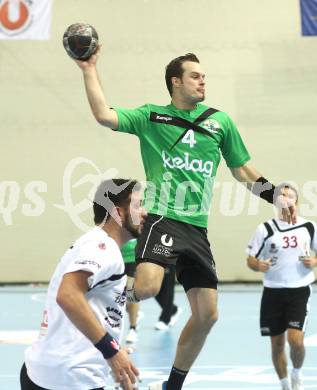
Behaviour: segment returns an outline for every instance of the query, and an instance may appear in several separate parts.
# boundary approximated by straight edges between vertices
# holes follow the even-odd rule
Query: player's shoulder
[[[161,105],[150,103],[148,103],[145,105],[149,112],[152,112],[164,114],[171,114],[173,111],[173,107],[171,104],[165,105]]]
[[[236,127],[235,123],[231,117],[227,112],[219,110],[214,109],[212,109],[216,111],[211,111],[211,115],[209,117],[210,120],[213,120],[219,123],[219,127],[226,134],[233,130],[232,129]]]
[[[296,225],[299,226],[304,226],[306,227],[311,231],[312,235],[317,234],[317,225],[315,221],[311,220],[298,216]]]
[[[269,219],[261,223],[256,227],[255,234],[261,235],[263,236],[272,235],[273,227],[273,219]]]
[[[297,219],[297,224],[303,225],[302,224],[310,223],[314,225],[315,226],[317,226],[315,221],[301,217],[302,216],[298,216]]]
[[[121,253],[118,245],[104,230],[97,226],[96,226],[81,236],[79,240],[76,242],[79,248],[82,251],[95,253],[94,254],[101,258],[110,256],[117,256]]]

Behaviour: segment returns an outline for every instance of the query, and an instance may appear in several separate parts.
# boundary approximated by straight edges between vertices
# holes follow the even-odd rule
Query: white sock
[[[290,385],[289,380],[286,376],[285,378],[280,379],[281,384],[282,386],[285,385],[289,386]]]
[[[293,368],[292,373],[294,376],[299,377],[301,376],[301,368]]]

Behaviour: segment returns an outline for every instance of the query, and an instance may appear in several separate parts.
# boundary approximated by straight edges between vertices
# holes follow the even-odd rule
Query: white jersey
[[[126,293],[125,295],[126,278],[124,271],[124,265],[120,249],[115,241],[107,235],[105,231],[97,226],[87,233],[80,237],[71,248],[67,250],[57,267],[49,285],[39,339],[25,351],[25,361],[28,375],[33,382],[41,387],[58,390],[87,390],[105,386],[108,374],[108,368],[107,363],[100,351],[76,328],[56,302],[57,292],[64,274],[80,270],[93,273],[88,279],[89,289],[85,296],[96,316],[107,332],[119,341],[121,335],[122,321],[125,310]]]
[[[295,225],[291,225],[281,220],[273,219],[259,225],[247,248],[247,254],[261,260],[272,259],[272,265],[269,270],[265,273],[263,283],[265,287],[276,288],[294,288],[306,286],[314,282],[315,278],[313,270],[305,267],[300,260],[300,256],[305,256],[310,255],[310,249],[317,253],[317,228],[315,223],[304,219],[299,216]]]

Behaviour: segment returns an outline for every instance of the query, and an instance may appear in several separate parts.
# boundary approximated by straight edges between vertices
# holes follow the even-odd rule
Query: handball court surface
[[[262,287],[258,285],[219,285],[219,320],[211,332],[204,348],[187,378],[183,389],[200,390],[206,389],[215,390],[279,390],[280,386],[271,363],[269,338],[259,336],[259,309]],[[31,341],[35,339],[41,320],[46,290],[45,287],[35,286],[0,287],[1,320],[0,325],[0,390],[19,390],[19,371],[23,360],[24,350]],[[172,364],[179,334],[189,315],[189,308],[184,294],[178,285],[176,289],[175,302],[184,310],[175,326],[167,331],[156,331],[154,327],[160,311],[154,298],[141,303],[141,311],[145,314],[139,325],[139,340],[131,357],[140,370],[143,379],[139,386],[140,390],[148,389],[148,383],[166,378]],[[306,358],[303,369],[305,389],[317,389],[317,288],[314,284],[310,307],[311,307],[305,340],[306,348]],[[124,335],[128,331],[126,325]]]

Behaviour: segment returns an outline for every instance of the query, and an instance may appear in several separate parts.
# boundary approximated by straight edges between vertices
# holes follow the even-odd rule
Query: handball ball
[[[63,44],[66,51],[71,58],[79,60],[87,60],[96,51],[98,44],[98,35],[95,29],[90,25],[86,23],[76,23],[69,26],[66,30],[63,36]]]

